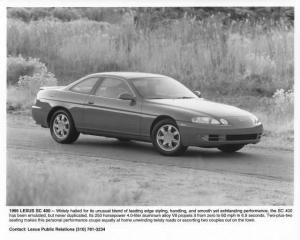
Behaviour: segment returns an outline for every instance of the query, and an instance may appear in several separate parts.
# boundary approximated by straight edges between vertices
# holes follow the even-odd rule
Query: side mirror
[[[194,95],[195,93],[200,99],[202,96],[202,95],[200,91],[194,91]]]
[[[128,93],[122,93],[119,97],[119,99],[133,101],[137,100],[136,99],[134,96]]]

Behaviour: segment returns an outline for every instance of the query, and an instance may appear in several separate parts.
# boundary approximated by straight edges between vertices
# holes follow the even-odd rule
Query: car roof
[[[107,76],[120,77],[128,79],[143,78],[160,77],[166,77],[166,76],[158,74],[147,73],[139,72],[103,72],[99,73],[95,73],[88,76]]]

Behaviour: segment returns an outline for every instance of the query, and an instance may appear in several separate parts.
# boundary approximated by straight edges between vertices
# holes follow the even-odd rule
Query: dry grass
[[[32,106],[34,102],[34,98],[30,92],[24,90],[13,86],[9,86],[7,90],[7,109],[10,110],[28,110]]]
[[[106,205],[117,205],[124,206],[128,205],[149,206],[171,206],[186,205],[190,206],[201,205],[240,205],[288,205],[293,204],[293,181],[274,181],[274,179],[267,179],[231,173],[198,170],[194,169],[143,163],[108,159],[96,157],[83,157],[76,154],[64,155],[57,153],[46,153],[43,151],[8,148],[7,193],[7,205],[28,205],[32,206],[43,205],[93,205],[97,206]],[[287,157],[291,158],[291,153],[287,153]]]
[[[69,22],[39,21],[26,23],[10,19],[8,21],[8,55],[15,55],[21,54],[26,57],[36,57],[46,64],[50,72],[53,72],[61,85],[74,80],[88,73],[95,72],[121,70],[161,73],[172,76],[183,82],[190,87],[223,94],[241,93],[271,96],[277,88],[289,89],[293,86],[294,52],[293,42],[294,38],[293,27],[282,24],[269,26],[263,23],[251,24],[246,21],[237,22],[233,21],[228,25],[224,26],[221,20],[214,17],[211,17],[204,21],[196,21],[185,19],[179,20],[168,25],[162,25],[153,30],[141,32],[135,29],[131,22],[126,22],[121,25],[115,25],[85,20],[80,20]]]
[[[12,206],[34,206],[49,205],[53,206],[74,205],[129,205],[138,201],[142,194],[142,190],[134,191],[130,191],[123,189],[111,187],[109,183],[103,182],[95,181],[87,176],[77,168],[70,168],[58,166],[45,166],[42,164],[36,164],[34,165],[17,163],[12,160],[8,161],[7,174],[7,205]]]

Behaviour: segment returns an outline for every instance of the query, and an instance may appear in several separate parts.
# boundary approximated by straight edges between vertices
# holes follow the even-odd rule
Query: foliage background
[[[293,124],[294,104],[293,100],[294,70],[294,9],[282,7],[247,7],[241,8],[199,7],[174,8],[8,8],[7,39],[7,82],[8,86],[7,107],[9,111],[22,110],[29,111],[40,85],[65,85],[89,73],[108,71],[135,71],[161,73],[175,78],[194,90],[200,90],[205,98],[227,103],[252,111],[260,117],[266,128],[265,135],[284,141],[289,144],[293,141]]]
[[[15,115],[22,115],[19,124],[27,127],[34,122],[28,116],[37,92],[42,85],[65,85],[89,73],[107,71],[135,71],[159,73],[174,77],[192,89],[201,91],[205,98],[237,106],[250,111],[257,115],[264,125],[264,135],[258,147],[293,149],[294,129],[294,8],[246,7],[241,8],[213,7],[192,7],[186,8],[175,7],[171,8],[7,8],[7,98],[8,124]],[[63,163],[62,167],[52,167],[65,161],[67,157],[51,155],[43,162],[43,153],[31,155],[14,149],[9,157],[7,173],[7,205],[74,205],[83,204],[118,205],[122,204],[137,205],[146,195],[147,189],[155,182],[149,173],[149,165],[143,175],[148,177],[136,186],[132,183],[134,175],[139,179],[143,169],[133,166],[128,171],[128,163],[122,168],[107,169],[97,161],[97,166],[91,166],[97,175],[98,182],[90,176],[90,171],[82,172],[82,156],[72,157],[69,164]],[[253,203],[254,199],[261,199],[282,204],[290,185],[284,185],[279,188],[277,184],[256,183],[256,189],[239,181],[229,179],[230,184],[239,183],[239,187],[230,187],[238,192],[226,194],[226,203],[231,202],[241,204],[243,198]],[[197,188],[192,184],[200,182],[203,172],[185,186],[180,179],[190,179],[185,176],[179,177],[183,170],[177,171],[165,172],[165,188],[160,181],[158,189],[163,189],[164,195],[167,188],[174,185],[176,194],[180,185],[186,190],[193,189],[188,196],[188,203]],[[215,192],[225,195],[224,174],[216,184],[212,185],[214,201],[218,201]],[[129,172],[130,183],[121,186],[119,176],[125,172]],[[207,192],[207,183],[204,191],[199,191],[203,201],[203,193]],[[75,167],[69,168],[76,160],[80,164]],[[204,175],[204,179],[216,179],[216,176],[208,177]],[[196,174],[188,172],[189,177]],[[248,198],[250,188],[252,197]],[[181,183],[176,185],[178,178]],[[148,190],[153,195],[153,189]],[[111,166],[110,160],[106,165]]]

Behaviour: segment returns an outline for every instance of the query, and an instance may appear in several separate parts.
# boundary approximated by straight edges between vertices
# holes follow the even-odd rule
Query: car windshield
[[[178,81],[168,77],[153,77],[155,78],[149,77],[151,78],[142,78],[132,79],[132,82],[135,87],[139,93],[143,98],[150,99],[166,99],[187,98],[196,98],[196,95],[190,90]]]

